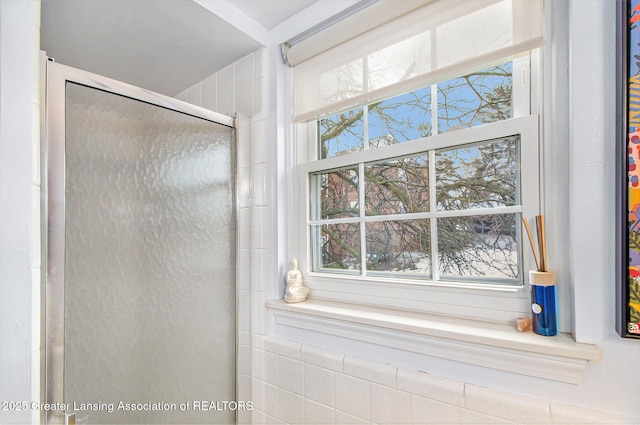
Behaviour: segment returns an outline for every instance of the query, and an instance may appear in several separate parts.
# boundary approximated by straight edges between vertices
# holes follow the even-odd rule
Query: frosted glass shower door
[[[212,401],[225,408],[224,401],[235,401],[236,267],[236,246],[234,129],[216,122],[107,91],[65,81],[64,146],[50,144],[52,164],[57,156],[65,166],[53,165],[49,185],[64,184],[64,199],[56,199],[56,190],[50,191],[49,203],[53,229],[49,250],[63,247],[64,254],[50,254],[50,261],[63,268],[62,288],[55,287],[57,278],[47,283],[49,291],[65,305],[51,329],[49,350],[64,349],[59,359],[48,360],[53,371],[49,379],[62,380],[62,394],[53,394],[50,401],[62,397],[67,413],[75,413],[77,423],[235,423],[233,403],[226,408],[202,410],[193,402]],[[63,241],[56,233],[56,226],[64,224]]]

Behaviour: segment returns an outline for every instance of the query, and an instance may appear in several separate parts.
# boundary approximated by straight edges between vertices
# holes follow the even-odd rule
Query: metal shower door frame
[[[65,412],[56,408],[64,405],[64,329],[65,307],[64,303],[65,263],[65,118],[66,84],[70,82],[129,98],[220,124],[233,129],[236,142],[232,146],[232,158],[236,158],[237,128],[237,119],[132,85],[58,63],[46,57],[46,68],[44,72],[45,98],[44,130],[41,153],[42,197],[41,219],[42,225],[42,258],[44,273],[42,288],[43,306],[42,319],[42,369],[41,374],[43,403],[53,408],[40,411],[40,422],[48,424],[62,424],[66,422]],[[237,224],[237,185],[234,180],[234,218]],[[237,329],[237,307],[238,297],[236,288],[236,325]],[[233,163],[234,177],[238,164]],[[236,252],[238,226],[236,224]]]

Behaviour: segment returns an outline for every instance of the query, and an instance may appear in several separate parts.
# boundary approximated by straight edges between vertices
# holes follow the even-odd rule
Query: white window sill
[[[545,337],[534,334],[517,332],[514,326],[423,313],[419,313],[321,300],[308,300],[301,303],[289,304],[281,300],[269,300],[266,307],[274,311],[277,325],[286,326],[339,336],[441,358],[537,377],[575,384],[581,383],[588,361],[598,361],[602,358],[600,349],[594,345],[575,342],[569,334],[563,334],[553,337]]]

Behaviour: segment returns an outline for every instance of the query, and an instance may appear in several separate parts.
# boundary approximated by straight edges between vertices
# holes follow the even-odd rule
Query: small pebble
[[[517,319],[516,329],[520,332],[528,332],[532,330],[532,322],[531,318],[527,317],[522,317]]]

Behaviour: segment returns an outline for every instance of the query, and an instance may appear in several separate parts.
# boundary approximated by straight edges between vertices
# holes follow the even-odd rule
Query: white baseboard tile
[[[333,351],[269,335],[264,341],[264,349],[253,349],[253,356],[265,356],[262,361],[253,360],[254,367],[260,365],[251,379],[254,398],[253,424],[272,423],[309,424],[319,423],[332,424],[449,424],[640,424],[639,420],[520,395],[466,383]]]

